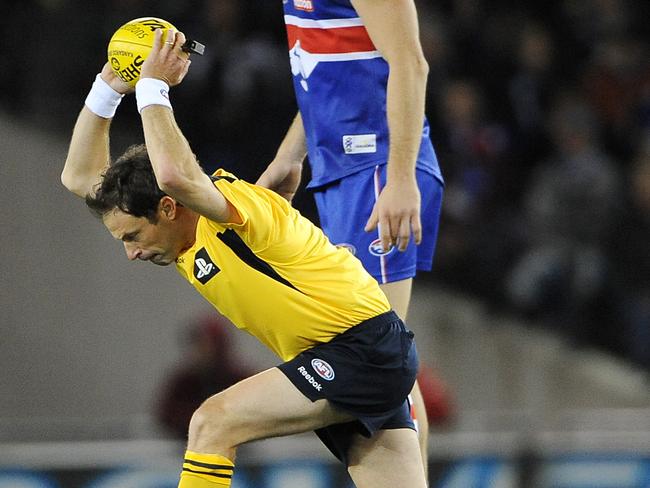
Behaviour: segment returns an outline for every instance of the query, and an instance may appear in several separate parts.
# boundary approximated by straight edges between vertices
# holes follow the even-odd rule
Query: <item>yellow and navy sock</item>
[[[225,457],[214,454],[206,454],[196,453],[188,450],[185,454],[180,480],[178,488],[207,488],[230,487],[234,468],[234,463]]]

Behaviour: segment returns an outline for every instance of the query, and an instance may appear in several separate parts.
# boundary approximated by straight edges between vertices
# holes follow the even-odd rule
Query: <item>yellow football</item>
[[[110,40],[107,53],[109,62],[116,75],[129,85],[134,86],[139,78],[141,66],[152,49],[154,38],[154,31],[159,28],[163,30],[164,37],[168,29],[178,30],[171,23],[162,19],[153,17],[142,17],[130,21],[118,28]]]

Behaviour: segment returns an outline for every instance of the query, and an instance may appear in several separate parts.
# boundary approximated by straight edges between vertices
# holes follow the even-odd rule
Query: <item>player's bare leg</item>
[[[190,423],[188,441],[188,450],[201,453],[218,453],[234,461],[237,446],[255,440],[286,435],[313,430],[332,424],[350,421],[353,417],[336,410],[325,399],[312,402],[301,393],[278,368],[272,368],[242,381],[205,401],[194,414]]]
[[[325,399],[312,402],[301,394],[279,369],[273,368],[245,380],[206,400],[194,415],[190,424],[187,455],[180,487],[187,488],[229,487],[237,447],[245,442],[317,429],[328,425],[351,421],[353,417],[335,410]],[[425,488],[424,474],[415,432],[410,429],[379,430],[370,440],[360,436],[350,449],[350,473],[359,488],[394,488],[398,486]],[[204,475],[206,469],[213,468],[212,476],[227,475],[228,479],[200,477],[186,472],[194,467]]]
[[[402,320],[406,321],[410,302],[413,279],[409,278],[404,280],[380,284],[380,287],[385,294],[392,308]]]
[[[190,422],[188,444],[178,488],[230,488],[237,448],[241,444],[254,440],[292,434],[316,429],[336,423],[351,421],[352,417],[337,411],[325,400],[311,401],[300,393],[279,369],[273,368],[249,378],[206,400],[195,412]]]
[[[413,279],[406,279],[404,280],[382,284],[380,285],[393,309],[402,320],[406,321],[411,295],[412,285]],[[418,440],[425,472],[428,480],[428,444],[429,426],[423,398],[416,380],[411,395],[418,427]]]
[[[357,488],[401,487],[418,488],[425,488],[427,485],[416,432],[410,429],[392,429],[378,431],[371,439],[358,435],[349,451],[349,462],[348,471]]]
[[[429,427],[424,400],[417,382],[416,381],[411,392],[411,397],[412,403],[415,413],[415,419],[417,422],[417,436],[426,478],[428,481],[428,449]]]

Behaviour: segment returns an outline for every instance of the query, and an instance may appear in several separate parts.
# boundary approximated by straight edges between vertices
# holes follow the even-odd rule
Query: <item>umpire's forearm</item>
[[[61,176],[61,181],[67,189],[78,196],[83,197],[92,192],[94,187],[100,180],[103,172],[110,162],[109,137],[109,130],[112,119],[103,118],[96,115],[84,106],[80,113],[74,128],[65,164]]]

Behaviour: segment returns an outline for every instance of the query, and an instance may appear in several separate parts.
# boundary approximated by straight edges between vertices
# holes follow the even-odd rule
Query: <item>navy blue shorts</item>
[[[376,199],[386,182],[386,164],[363,170],[314,190],[314,196],[319,215],[320,226],[333,244],[348,248],[363,263],[364,267],[380,284],[402,280],[414,277],[417,271],[431,271],[438,231],[443,191],[443,185],[436,177],[422,170],[417,170],[416,175],[421,195],[421,207],[422,243],[418,245],[411,239],[405,251],[401,252],[394,248],[385,253],[381,247],[378,230],[366,232],[364,227],[372,212]]]
[[[375,432],[382,429],[409,428],[416,430],[410,414],[410,405],[407,398],[414,384],[418,367],[418,359],[413,335],[395,313],[391,311],[360,323],[326,343],[317,345],[278,367],[301,392],[312,401],[327,399],[334,407],[355,417],[355,421],[319,429],[315,432],[332,453],[347,465],[347,452],[354,437],[359,434],[369,437]]]

